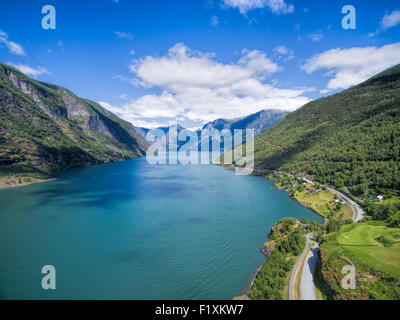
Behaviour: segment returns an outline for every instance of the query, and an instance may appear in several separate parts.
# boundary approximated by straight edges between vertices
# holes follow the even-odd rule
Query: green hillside
[[[392,193],[400,188],[400,64],[380,74],[357,86],[326,98],[315,100],[289,115],[275,126],[258,136],[255,140],[255,163],[257,169],[272,170],[282,169],[295,173],[305,172],[318,181],[332,185],[338,188],[345,186],[355,195],[362,195],[371,192]]]
[[[399,270],[400,262],[400,249],[399,245],[400,229],[387,227],[385,223],[381,222],[366,222],[362,223],[342,226],[337,233],[332,233],[326,236],[320,247],[320,252],[321,264],[318,272],[321,278],[321,291],[325,292],[328,299],[347,300],[363,300],[367,299],[378,300],[396,300],[400,299],[400,289],[399,285],[400,274]],[[352,264],[355,268],[357,282],[354,290],[347,290],[342,287],[342,280],[344,276],[341,269]]]
[[[144,139],[137,133],[133,125],[120,119],[94,102],[78,98],[65,88],[31,79],[15,69],[0,63],[0,185],[8,185],[26,183],[50,177],[57,170],[79,166],[132,158],[142,155],[146,146]]]

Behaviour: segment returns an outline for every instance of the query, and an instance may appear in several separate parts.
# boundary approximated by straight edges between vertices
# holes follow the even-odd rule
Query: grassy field
[[[339,235],[338,234],[337,242],[353,255],[360,259],[371,267],[391,274],[399,278],[400,278],[400,229],[393,228],[389,228],[383,225],[368,223],[361,223],[354,226],[344,226]]]
[[[400,288],[397,284],[399,283],[400,260],[399,257],[400,248],[394,240],[398,240],[396,234],[400,233],[400,229],[387,228],[383,223],[367,222],[342,226],[338,232],[329,234],[325,237],[325,241],[320,244],[320,251],[321,263],[320,274],[322,281],[318,282],[327,299],[344,300],[400,300]],[[344,276],[342,272],[344,266],[354,265],[356,272],[357,281],[355,290],[347,290],[343,288],[341,282]],[[328,283],[328,288],[323,284]]]
[[[380,203],[383,205],[390,205],[388,204],[394,205],[399,203],[400,202],[400,198],[398,197],[390,197],[392,198],[385,199]]]
[[[13,176],[0,176],[0,189],[8,187],[20,186],[39,182],[43,182],[48,180],[50,179],[40,179],[31,177],[21,176],[23,177]]]
[[[352,212],[350,208],[344,203],[339,210],[335,211],[335,207],[339,204],[334,203],[335,195],[326,189],[325,191],[321,191],[313,194],[306,191],[298,192],[295,194],[295,198],[300,201],[304,203],[325,217],[338,217],[342,214],[344,220],[352,218]]]

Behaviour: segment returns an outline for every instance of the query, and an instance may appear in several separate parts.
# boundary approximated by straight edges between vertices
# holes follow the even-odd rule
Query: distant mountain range
[[[238,118],[234,119],[218,119],[212,122],[205,124],[202,129],[216,129],[220,131],[224,129],[231,129],[229,130],[240,129],[242,130],[247,129],[255,129],[255,136],[260,134],[280,121],[290,112],[286,111],[271,109],[266,109],[258,112],[245,117]]]
[[[88,100],[79,98],[65,88],[31,79],[16,69],[0,63],[0,184],[14,183],[23,182],[29,182],[29,178],[39,179],[49,177],[57,170],[74,167],[132,158],[143,155],[147,146],[146,142],[133,125],[119,118],[96,103]],[[13,180],[9,177],[15,177],[18,181]]]
[[[206,129],[210,130],[215,129],[221,131],[225,129],[231,130],[233,135],[234,130],[237,129],[245,130],[246,129],[254,129],[254,136],[257,136],[283,119],[290,112],[281,110],[269,109],[265,109],[251,115],[239,118],[231,119],[218,119],[214,121],[208,123],[203,126],[201,130],[195,131],[200,138],[201,134],[201,131]],[[150,129],[144,128],[137,128],[137,132],[145,138]],[[166,133],[167,144],[168,146],[169,127],[159,127],[159,129]],[[177,134],[179,135],[180,132],[185,129],[185,128],[178,124],[177,127]],[[180,142],[178,144],[178,148],[187,142]]]
[[[255,161],[257,169],[270,171],[282,169],[296,173],[304,172],[321,182],[330,184],[339,188],[347,186],[354,195],[364,195],[369,190],[377,192],[396,191],[400,189],[400,64],[376,76],[357,86],[331,96],[313,101],[293,112],[275,126],[261,134],[255,140]]]

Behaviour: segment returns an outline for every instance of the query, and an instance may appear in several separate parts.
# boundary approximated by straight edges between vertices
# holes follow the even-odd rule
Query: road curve
[[[365,213],[364,211],[358,204],[343,193],[334,189],[330,187],[327,187],[328,190],[333,193],[337,195],[346,202],[349,206],[353,213],[353,218],[352,218],[354,222],[358,222],[364,219]],[[355,211],[354,209],[355,207]]]

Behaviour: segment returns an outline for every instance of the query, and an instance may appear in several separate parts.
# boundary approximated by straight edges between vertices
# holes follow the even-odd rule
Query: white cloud
[[[114,32],[117,37],[121,39],[126,39],[133,40],[134,36],[133,34],[129,32],[124,32],[116,31]]]
[[[381,28],[384,30],[394,27],[400,24],[400,11],[394,11],[390,14],[386,14],[383,18],[381,22]]]
[[[150,129],[161,127],[165,125],[165,123],[158,122],[153,120],[148,121],[141,119],[139,119],[133,114],[128,110],[126,110],[122,107],[118,106],[114,106],[106,102],[101,101],[97,102],[104,108],[124,119],[131,122],[134,125],[138,127],[142,127]]]
[[[322,33],[315,33],[317,34],[313,34],[309,35],[309,36],[313,42],[317,42],[321,41],[324,37]]]
[[[240,13],[245,14],[249,11],[253,10],[267,7],[276,15],[292,13],[294,12],[294,7],[292,4],[288,4],[283,0],[223,0],[223,4],[229,7],[238,8]]]
[[[295,58],[294,55],[293,51],[282,45],[283,46],[279,46],[273,49],[275,57],[276,56],[278,56],[279,59],[283,59],[284,61],[288,61],[293,59]]]
[[[214,17],[211,17],[210,21],[210,25],[214,27],[217,27],[219,24],[219,20],[217,16],[212,16]]]
[[[155,87],[161,90],[161,94],[149,94],[125,103],[118,107],[114,106],[112,110],[125,119],[134,123],[138,120],[149,119],[159,121],[181,117],[196,124],[221,118],[232,118],[244,116],[268,108],[294,110],[311,100],[302,94],[308,89],[281,89],[265,82],[270,75],[280,70],[279,66],[268,58],[264,52],[253,50],[243,49],[238,62],[228,64],[220,63],[214,59],[214,54],[204,53],[191,49],[180,43],[172,47],[165,56],[158,57],[148,56],[132,62],[130,69],[135,78],[117,77],[134,85],[146,88]]]
[[[164,126],[166,125],[155,121],[150,121],[138,120],[134,120],[133,124],[135,125],[133,126],[140,127],[150,129],[151,129],[159,128]]]
[[[400,63],[400,42],[380,47],[356,47],[348,49],[332,49],[316,55],[307,61],[303,68],[309,74],[318,70],[327,70],[326,76],[331,78],[326,88],[330,90],[344,89],[362,82],[376,74],[388,68]]]
[[[11,54],[23,56],[26,54],[22,46],[19,44],[10,40],[7,34],[1,30],[0,31],[0,44],[3,43],[8,49]]]
[[[379,32],[385,31],[400,24],[400,11],[395,10],[392,13],[384,15],[381,21],[380,26],[375,32],[368,34],[368,37],[372,37],[377,35],[381,33]]]
[[[272,74],[280,70],[279,66],[268,58],[267,58],[266,54],[260,51],[256,50],[250,51],[246,49],[242,49],[242,58],[238,62],[239,65],[251,71],[255,74],[262,76],[262,78],[267,75]]]
[[[36,77],[45,74],[49,74],[48,70],[46,68],[42,67],[33,68],[28,65],[20,64],[16,64],[8,62],[7,64],[17,69],[23,73],[29,76]]]

